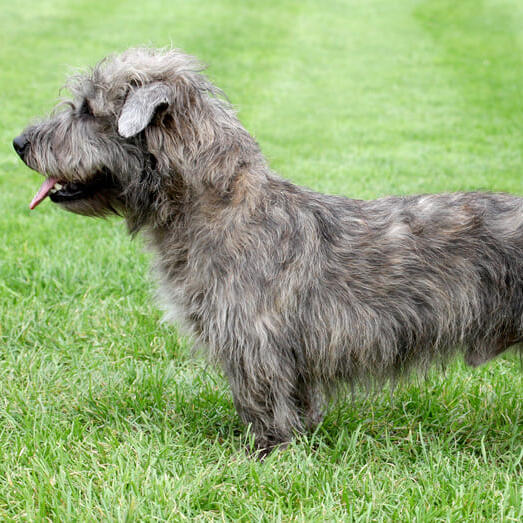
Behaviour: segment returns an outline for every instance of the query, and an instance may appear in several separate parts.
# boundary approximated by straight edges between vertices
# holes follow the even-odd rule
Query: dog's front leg
[[[240,417],[245,424],[250,426],[255,438],[255,444],[258,457],[263,458],[275,448],[283,446],[291,441],[294,433],[302,431],[301,411],[296,402],[296,381],[292,364],[272,357],[266,352],[264,362],[255,362],[244,358],[237,360],[226,369],[232,393],[235,406]]]
[[[326,399],[322,387],[318,384],[302,378],[298,380],[297,387],[297,403],[301,411],[304,420],[304,424],[307,430],[312,431],[322,422],[325,415],[326,405]]]

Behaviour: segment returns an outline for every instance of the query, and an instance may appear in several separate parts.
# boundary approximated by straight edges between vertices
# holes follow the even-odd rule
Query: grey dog
[[[13,145],[26,164],[46,177],[30,206],[34,209],[45,197],[74,213],[100,217],[114,212],[124,217],[132,234],[142,230],[156,253],[156,271],[169,317],[186,325],[227,377],[239,416],[252,427],[257,447],[262,454],[321,421],[325,403],[343,384],[387,382],[435,361],[443,363],[460,351],[469,365],[477,366],[513,346],[521,350],[523,338],[523,197],[479,192],[395,197],[364,201],[320,194],[285,181],[270,170],[255,140],[244,128],[221,92],[204,75],[197,60],[178,51],[136,48],[105,59],[87,73],[73,77],[68,85],[74,97],[47,119],[26,128]]]

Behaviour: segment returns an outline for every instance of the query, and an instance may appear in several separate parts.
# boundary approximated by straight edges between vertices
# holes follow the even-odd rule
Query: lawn
[[[325,192],[363,198],[392,194],[482,189],[523,193],[523,3],[518,0],[334,0],[198,1],[45,0],[22,2],[0,1],[0,502],[0,520],[107,521],[205,520],[278,521],[520,521],[523,517],[523,383],[520,359],[510,354],[473,371],[459,361],[446,370],[369,396],[360,391],[333,407],[318,430],[261,463],[248,459],[242,449],[249,439],[238,420],[223,376],[190,354],[190,347],[174,327],[161,324],[147,271],[149,259],[139,238],[130,242],[121,220],[95,221],[64,213],[47,202],[31,213],[27,206],[42,180],[18,160],[10,143],[32,117],[49,112],[68,73],[113,52],[138,44],[181,47],[210,65],[208,73],[238,108],[241,120],[256,137],[274,169],[295,182]]]

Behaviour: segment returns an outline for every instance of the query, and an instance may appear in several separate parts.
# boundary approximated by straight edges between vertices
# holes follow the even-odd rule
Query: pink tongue
[[[58,181],[58,179],[52,177],[48,177],[43,183],[31,202],[29,207],[32,211],[41,201],[45,199],[53,187]]]

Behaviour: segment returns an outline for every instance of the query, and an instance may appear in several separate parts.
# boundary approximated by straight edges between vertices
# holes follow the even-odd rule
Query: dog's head
[[[195,59],[176,50],[157,50],[137,48],[103,60],[87,73],[72,77],[67,85],[73,96],[58,106],[52,116],[27,128],[12,142],[16,151],[27,165],[45,176],[45,180],[30,204],[31,210],[48,196],[52,201],[73,212],[91,216],[100,216],[115,212],[142,222],[151,205],[161,207],[161,201],[179,189],[184,177],[199,169],[198,164],[210,149],[215,148],[221,134],[211,123],[237,125],[234,114],[217,89],[200,73],[202,67]]]

